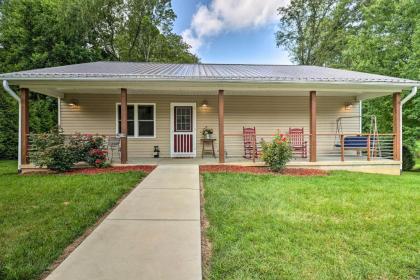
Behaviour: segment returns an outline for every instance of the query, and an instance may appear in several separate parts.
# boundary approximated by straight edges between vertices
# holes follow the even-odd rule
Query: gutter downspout
[[[408,95],[401,101],[400,110],[400,144],[401,142],[400,149],[400,153],[401,157],[400,164],[400,172],[402,172],[402,156],[403,144],[403,140],[402,121],[403,109],[403,105],[413,98],[416,95],[417,91],[417,86],[413,87],[409,95]]]
[[[21,171],[21,144],[22,146],[21,131],[22,131],[21,124],[22,115],[21,108],[21,100],[15,92],[10,88],[7,80],[3,80],[3,87],[5,91],[17,101],[19,105],[19,109],[18,134],[18,173],[22,172]]]

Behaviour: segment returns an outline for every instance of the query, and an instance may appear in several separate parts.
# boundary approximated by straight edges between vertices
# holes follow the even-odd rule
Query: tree
[[[387,0],[292,0],[290,6],[279,9],[280,21],[279,30],[276,35],[277,46],[285,46],[289,51],[293,60],[301,64],[322,65],[360,71],[418,80],[420,79],[420,6],[416,0],[391,1]],[[363,102],[363,115],[377,115],[379,129],[383,132],[392,132],[392,101],[390,96],[373,99]],[[416,138],[420,138],[420,97],[418,96],[404,106],[403,119],[403,134],[405,143],[413,147]],[[368,131],[368,119],[364,118],[363,130]]]
[[[339,60],[340,55],[343,48],[347,42],[347,38],[343,34],[351,33],[354,28],[353,24],[358,16],[358,2],[349,0],[292,0],[290,5],[278,9],[280,20],[279,29],[276,34],[276,38],[277,46],[282,46],[286,48],[291,55],[292,60],[300,64],[310,65],[336,64]]]
[[[102,49],[112,60],[131,61],[143,61],[186,62],[184,63],[198,62],[198,58],[189,52],[190,46],[183,42],[182,37],[173,33],[172,28],[176,15],[172,9],[170,0],[99,0],[87,1],[81,0],[80,5],[84,6],[87,14],[83,17],[91,19],[88,25],[92,26],[93,33],[92,37],[96,38],[94,44],[99,45]]]
[[[172,32],[173,22],[176,16],[169,0],[0,0],[0,73],[103,60],[180,62],[185,63],[198,62],[198,58],[189,52],[190,46],[183,42],[182,37]],[[16,103],[0,89],[0,158],[16,157],[17,135],[18,128]],[[31,132],[39,133],[48,131],[57,124],[57,101],[53,98],[30,92],[30,128]]]
[[[343,51],[343,61],[347,62],[349,69],[417,80],[420,78],[420,7],[415,0],[392,1],[376,0],[361,6],[361,23],[358,28],[357,33],[348,35],[348,46]],[[403,134],[405,143],[414,150],[416,138],[420,138],[420,96],[416,97],[404,106],[403,119]],[[384,131],[392,131],[392,101],[390,97],[383,97],[364,102],[363,113],[370,115],[377,115],[380,128]]]

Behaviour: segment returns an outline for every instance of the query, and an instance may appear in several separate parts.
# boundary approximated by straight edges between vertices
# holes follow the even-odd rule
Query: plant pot
[[[205,139],[212,139],[212,134],[205,134]]]

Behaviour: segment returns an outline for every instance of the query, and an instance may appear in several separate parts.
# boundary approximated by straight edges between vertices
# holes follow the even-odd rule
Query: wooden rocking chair
[[[249,159],[253,159],[254,161],[256,157],[257,159],[259,155],[258,149],[257,151],[256,135],[256,131],[255,127],[251,128],[247,128],[243,127],[243,133],[244,153],[244,158]]]
[[[302,159],[303,158],[307,158],[307,141],[304,140],[304,128],[289,128],[289,141],[295,155],[296,154],[301,154]]]

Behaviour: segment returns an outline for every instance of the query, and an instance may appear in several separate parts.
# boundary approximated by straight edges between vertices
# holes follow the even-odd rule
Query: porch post
[[[225,161],[224,140],[224,90],[219,90],[218,93],[218,115],[219,135],[219,163],[224,163]]]
[[[21,88],[20,90],[21,106],[21,163],[24,164],[28,164],[29,162],[29,89],[27,88]]]
[[[121,88],[121,94],[120,98],[121,108],[121,164],[126,164],[127,162],[127,136],[128,132],[127,113],[127,89],[125,88]]]
[[[399,161],[401,160],[401,141],[400,143],[401,135],[401,93],[397,92],[393,94],[393,132],[394,136],[393,147],[393,159]]]
[[[310,142],[310,162],[316,162],[317,160],[317,138],[316,133],[317,133],[316,129],[316,125],[317,121],[316,122],[317,112],[316,91],[310,91]]]

